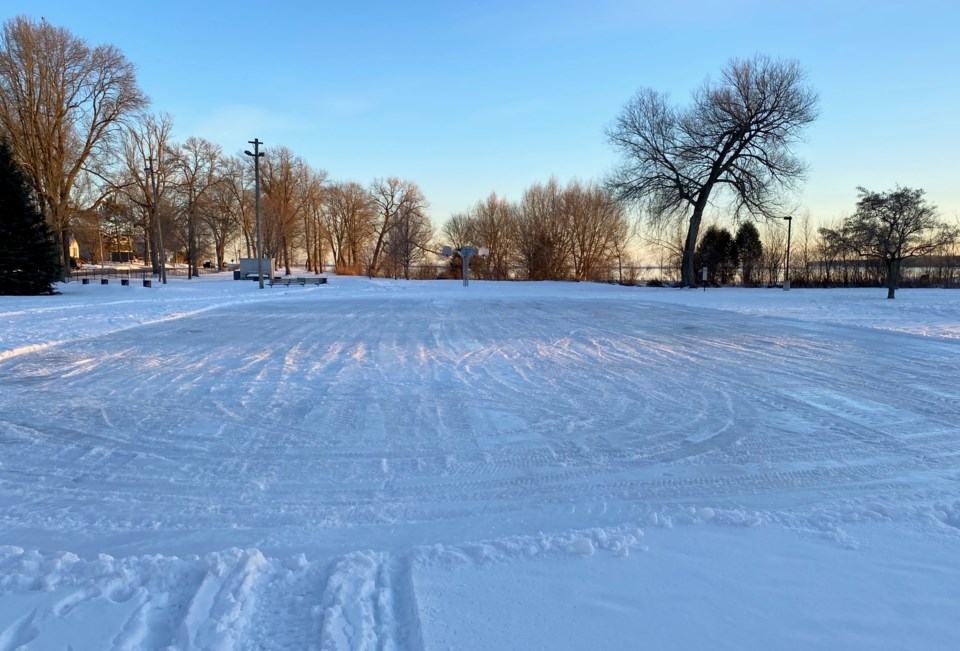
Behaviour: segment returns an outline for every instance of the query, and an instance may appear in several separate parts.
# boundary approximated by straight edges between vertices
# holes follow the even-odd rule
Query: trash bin
[[[234,270],[233,273],[233,280],[241,280],[242,276],[240,270]]]

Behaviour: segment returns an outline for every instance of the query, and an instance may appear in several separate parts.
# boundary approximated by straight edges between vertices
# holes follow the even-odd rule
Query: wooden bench
[[[287,278],[271,278],[268,282],[269,286],[272,287],[276,285],[289,286],[291,283],[291,279]]]

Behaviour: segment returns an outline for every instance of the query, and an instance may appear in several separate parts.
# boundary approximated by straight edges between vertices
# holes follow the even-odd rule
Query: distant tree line
[[[625,105],[606,133],[620,160],[604,182],[534,183],[513,203],[495,194],[447,220],[439,234],[435,232],[426,198],[415,182],[388,176],[365,183],[333,180],[281,143],[267,143],[261,166],[261,229],[264,252],[289,274],[293,266],[375,276],[410,277],[460,276],[458,256],[438,266],[436,253],[442,245],[489,247],[490,256],[472,261],[473,274],[484,279],[651,281],[696,286],[705,265],[710,283],[776,284],[783,278],[786,243],[784,226],[789,194],[803,178],[805,167],[791,149],[818,114],[818,100],[798,63],[759,56],[729,62],[717,80],[705,82],[684,106],[671,103],[663,93],[643,88]],[[69,272],[73,239],[89,262],[142,257],[157,274],[170,262],[186,263],[188,275],[196,275],[207,260],[220,270],[228,259],[256,255],[252,157],[228,153],[199,135],[175,141],[171,115],[150,111],[132,65],[114,45],[90,46],[63,28],[22,16],[7,20],[0,31],[0,134],[30,188],[34,205],[47,222],[57,249],[60,274]],[[796,220],[790,275],[795,286],[886,283],[890,296],[914,260],[934,265],[920,282],[955,283],[957,227],[946,224],[918,190],[900,188],[884,193],[862,191],[854,215],[840,223],[814,230],[808,218]],[[713,214],[725,214],[737,227],[735,233],[709,221]],[[650,259],[642,270],[636,255],[641,243]]]
[[[805,165],[791,151],[805,129],[818,115],[818,96],[805,82],[805,74],[796,61],[777,61],[761,55],[748,59],[733,59],[724,67],[719,80],[704,82],[685,107],[672,104],[664,93],[642,88],[624,107],[606,133],[619,156],[618,167],[607,182],[618,198],[637,206],[658,242],[671,242],[666,248],[678,268],[679,286],[696,287],[698,270],[708,268],[707,283],[730,283],[738,273],[745,284],[760,282],[777,283],[780,265],[786,263],[777,234],[764,247],[754,232],[743,230],[750,219],[764,220],[771,236],[788,216],[787,196],[804,177]],[[821,228],[813,238],[808,222],[802,235],[800,270],[789,269],[793,284],[830,284],[869,280],[879,268],[890,298],[894,298],[906,262],[928,255],[947,262],[958,230],[939,219],[936,208],[923,199],[923,190],[899,188],[883,194],[862,190],[855,214],[834,228]],[[728,214],[743,224],[736,236],[716,225],[701,233],[704,215],[721,200],[729,205]]]
[[[922,190],[899,187],[889,192],[872,192],[862,188],[854,215],[814,229],[809,214],[794,219],[789,275],[793,287],[815,287],[884,286],[890,299],[898,286],[960,287],[960,224],[952,224],[940,218],[935,207],[926,200]],[[764,221],[759,228],[752,222],[742,222],[735,235],[717,223],[709,225],[698,240],[695,261],[697,269],[708,268],[707,283],[713,285],[734,284],[770,286],[781,284],[786,274],[787,227],[782,221]],[[641,238],[658,262],[654,269],[646,269],[647,280],[658,284],[680,282],[683,239],[683,227],[665,228],[653,226],[641,231]]]
[[[514,279],[533,280],[608,280],[610,268],[627,262],[626,251],[631,239],[631,224],[624,206],[606,189],[596,184],[573,181],[562,187],[556,179],[528,187],[518,202],[510,202],[493,194],[466,212],[453,215],[442,228],[442,240],[457,250],[468,245],[490,248],[489,258],[477,258],[470,265],[477,278],[496,280]],[[459,276],[460,259],[454,256],[450,263],[449,275]]]
[[[73,239],[90,263],[135,257],[148,261],[156,274],[168,262],[186,262],[189,275],[197,274],[206,260],[221,269],[228,258],[256,255],[253,162],[243,154],[230,155],[204,137],[192,136],[178,143],[173,136],[173,119],[168,113],[148,111],[147,99],[136,82],[134,66],[112,45],[91,46],[65,29],[20,15],[5,22],[0,33],[0,136],[24,171],[35,204],[51,228],[63,275],[69,272]],[[366,185],[350,181],[330,181],[325,171],[313,168],[286,146],[268,144],[261,166],[261,225],[264,255],[275,259],[288,273],[294,264],[316,271],[333,264],[340,272],[404,275],[431,250],[434,232],[425,197],[414,182],[395,178],[376,179]]]

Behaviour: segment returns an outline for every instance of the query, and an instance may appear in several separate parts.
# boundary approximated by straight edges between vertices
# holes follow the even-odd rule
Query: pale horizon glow
[[[177,141],[200,135],[237,154],[256,136],[265,142],[265,151],[283,144],[334,179],[368,183],[376,177],[396,176],[419,183],[431,205],[430,214],[436,225],[494,192],[514,201],[536,181],[600,180],[616,159],[602,132],[624,104],[641,86],[667,91],[681,104],[707,76],[716,77],[729,58],[760,54],[799,60],[821,99],[821,115],[798,150],[809,165],[809,175],[796,199],[797,216],[807,212],[818,222],[851,213],[861,185],[878,192],[899,185],[924,188],[945,219],[960,218],[957,155],[960,133],[954,110],[960,103],[955,26],[960,23],[960,7],[946,0],[910,2],[820,1],[785,7],[749,0],[652,5],[621,0],[591,2],[486,2],[476,6],[439,2],[386,3],[378,0],[353,7],[336,3],[174,2],[155,4],[103,1],[95,8],[60,0],[12,0],[3,19],[22,14],[63,27],[92,44],[113,43],[138,67],[138,79],[156,111],[173,115]]]

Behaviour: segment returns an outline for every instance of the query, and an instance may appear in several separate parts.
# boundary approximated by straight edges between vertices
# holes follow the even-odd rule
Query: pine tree
[[[8,145],[0,139],[0,295],[34,295],[54,292],[53,285],[59,278],[60,271],[59,256],[48,225],[36,207],[27,179],[16,162]]]
[[[708,227],[702,237],[697,249],[696,263],[700,266],[706,266],[708,270],[708,282],[712,284],[726,284],[732,281],[739,262],[739,256],[736,244],[732,235],[727,229],[716,226]]]
[[[744,286],[751,286],[753,282],[752,274],[754,267],[759,264],[763,252],[763,248],[759,232],[755,225],[751,222],[744,222],[740,226],[736,236],[736,243],[742,267],[742,278]]]

